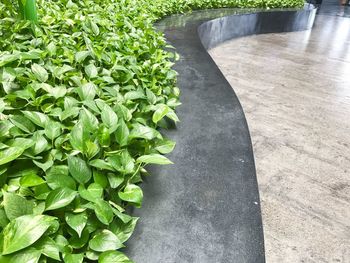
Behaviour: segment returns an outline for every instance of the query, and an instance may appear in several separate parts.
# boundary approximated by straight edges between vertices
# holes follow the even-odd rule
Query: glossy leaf
[[[116,113],[112,110],[112,108],[103,102],[101,101],[97,101],[97,104],[101,111],[101,117],[104,124],[109,128],[109,132],[111,133],[115,131],[117,129],[118,125],[118,117]]]
[[[95,205],[95,213],[100,222],[106,225],[107,225],[112,222],[113,218],[113,211],[111,207],[106,201],[102,200],[95,200],[97,201]]]
[[[21,216],[31,214],[33,213],[33,203],[30,202],[23,197],[17,194],[13,193],[11,193],[3,192],[3,202],[4,208],[6,215],[9,220],[12,220]]]
[[[76,184],[74,180],[69,174],[68,166],[62,165],[58,165],[60,166],[52,166],[46,173],[46,181],[49,187],[53,189],[62,188],[69,188],[73,190],[77,189],[76,188]]]
[[[72,156],[68,156],[68,168],[70,173],[74,178],[76,181],[82,184],[86,183],[91,179],[92,175],[91,169],[89,167],[85,160],[81,159],[80,157]]]
[[[77,52],[75,55],[75,60],[79,63],[85,60],[91,53],[90,51],[79,51],[81,52]]]
[[[171,152],[172,152],[175,147],[176,143],[170,140],[163,140],[159,143],[157,143],[155,149],[159,152],[163,154],[167,154]]]
[[[77,192],[72,190],[68,188],[58,188],[50,192],[45,201],[45,210],[53,210],[64,207],[70,204],[75,198],[77,194]]]
[[[34,63],[31,67],[33,73],[37,79],[38,81],[42,82],[46,82],[48,79],[48,73],[45,68],[38,64]]]
[[[98,262],[101,263],[112,263],[110,262],[117,263],[133,263],[126,255],[121,252],[117,251],[111,251],[108,251],[101,253],[98,259]]]
[[[39,239],[51,225],[51,223],[55,218],[43,215],[24,215],[13,220],[7,225],[3,231],[3,250],[2,254],[5,255],[18,251],[29,246]]]
[[[25,149],[20,147],[12,147],[1,150],[0,151],[0,165],[1,165],[5,164],[14,160],[18,157],[23,153]]]
[[[173,164],[169,159],[162,155],[158,154],[152,154],[148,155],[144,155],[138,158],[137,161],[139,163],[152,164],[165,165],[169,164]]]
[[[7,263],[17,263],[21,262],[32,263],[38,263],[41,255],[41,251],[34,248],[28,248],[26,249],[25,249],[9,255],[0,255],[0,262]]]
[[[45,128],[46,124],[49,120],[49,117],[46,115],[40,112],[30,111],[23,111],[23,114],[30,120],[35,124],[43,128]]]
[[[115,234],[108,230],[104,229],[99,233],[93,236],[93,237],[89,242],[89,246],[92,250],[100,252],[103,252],[111,250],[115,250],[120,248],[124,246],[122,244]]]
[[[142,201],[143,197],[143,193],[140,187],[136,185],[132,184],[128,184],[125,188],[123,192],[119,192],[118,195],[122,200],[133,203],[137,206],[141,206]]]
[[[45,180],[43,179],[39,176],[35,174],[30,174],[23,176],[20,180],[20,185],[24,187],[30,187],[39,185],[45,183]]]
[[[68,253],[64,255],[63,260],[64,258],[64,263],[82,263],[84,258],[84,255],[82,254],[72,254]]]
[[[76,214],[70,213],[66,213],[65,218],[65,219],[67,223],[78,235],[80,237],[83,230],[86,225],[87,221],[87,214],[84,212]]]
[[[160,120],[168,114],[169,110],[170,110],[168,106],[164,104],[159,104],[161,105],[157,105],[157,108],[152,117],[152,121],[155,123],[159,122]]]
[[[128,141],[129,134],[129,130],[123,119],[121,119],[120,118],[118,127],[116,131],[116,139],[120,146],[124,146],[127,145]]]
[[[85,67],[85,72],[90,79],[95,78],[97,77],[98,73],[98,71],[95,65],[94,64],[90,64],[86,66]]]
[[[36,241],[35,247],[44,255],[50,258],[60,261],[60,253],[59,248],[55,241],[51,238],[47,236],[46,236],[42,238],[37,242]]]
[[[81,100],[93,100],[96,94],[96,86],[92,83],[86,83],[78,89],[79,97],[80,95]],[[96,73],[97,75],[97,72]]]

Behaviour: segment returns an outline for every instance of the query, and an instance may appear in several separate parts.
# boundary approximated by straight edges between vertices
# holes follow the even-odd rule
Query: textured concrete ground
[[[270,263],[321,262],[350,262],[350,33],[350,18],[319,15],[312,31],[294,33],[261,35],[237,39],[226,43],[214,49],[210,53],[230,83],[234,87],[246,114],[252,137],[261,197],[266,251],[266,261]]]

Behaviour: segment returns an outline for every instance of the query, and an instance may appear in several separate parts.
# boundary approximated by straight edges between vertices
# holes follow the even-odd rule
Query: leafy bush
[[[38,0],[40,21],[38,25],[16,19],[15,10],[0,2],[0,177],[2,205],[0,209],[0,262],[51,262],[60,261],[76,263],[88,260],[108,263],[113,262],[132,262],[118,250],[133,232],[137,219],[124,212],[128,206],[140,207],[142,202],[141,177],[147,173],[144,166],[148,164],[168,164],[172,163],[163,155],[173,151],[175,143],[160,134],[158,127],[166,128],[169,121],[179,121],[174,110],[179,104],[179,90],[176,86],[176,73],[172,68],[176,55],[163,49],[167,46],[162,34],[154,30],[152,22],[168,14],[208,7],[259,7],[300,6],[302,1],[288,0],[235,1],[221,0],[155,0],[104,0],[62,1]]]

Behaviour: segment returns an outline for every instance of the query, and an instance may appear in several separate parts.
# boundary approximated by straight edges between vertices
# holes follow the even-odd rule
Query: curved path
[[[275,263],[314,262],[350,262],[350,18],[318,15],[312,31],[252,36],[231,41],[211,50],[210,53],[236,92],[246,114],[252,137],[262,206],[267,262]]]
[[[158,27],[164,31],[167,39],[176,49],[181,57],[175,68],[179,73],[179,86],[182,92],[181,100],[183,104],[178,113],[181,121],[176,130],[170,130],[165,133],[177,142],[177,148],[169,157],[176,164],[170,167],[158,167],[151,170],[152,176],[148,178],[143,185],[145,199],[142,209],[134,210],[141,218],[135,232],[128,244],[127,254],[137,263],[260,263],[265,262],[264,253],[264,245],[259,197],[251,141],[244,114],[240,104],[232,89],[203,46],[201,40],[206,47],[210,47],[228,39],[254,33],[279,32],[305,29],[312,26],[315,11],[281,11],[234,15],[238,10],[227,9],[196,13],[186,16],[173,16],[163,20]],[[199,25],[215,17],[222,17],[202,25],[197,33]]]

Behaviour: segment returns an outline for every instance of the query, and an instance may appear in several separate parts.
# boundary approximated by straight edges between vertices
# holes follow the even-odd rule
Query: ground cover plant
[[[164,165],[172,162],[164,156],[175,148],[175,142],[163,137],[158,128],[166,128],[168,123],[179,121],[174,109],[179,105],[179,90],[176,84],[176,73],[172,68],[176,56],[173,52],[165,51],[167,45],[162,34],[156,31],[152,25],[155,21],[168,14],[203,8],[232,7],[300,7],[304,2],[297,0],[249,0],[245,1],[215,0],[77,0],[37,0],[38,20],[36,24],[18,18],[17,1],[6,0],[0,3],[0,184],[1,188],[0,227],[0,262],[60,262],[75,263],[95,261],[106,263],[117,262],[126,263],[131,261],[119,250],[132,234],[138,219],[126,212],[129,206],[141,207],[143,195],[139,184],[147,173],[145,166],[149,164]]]

